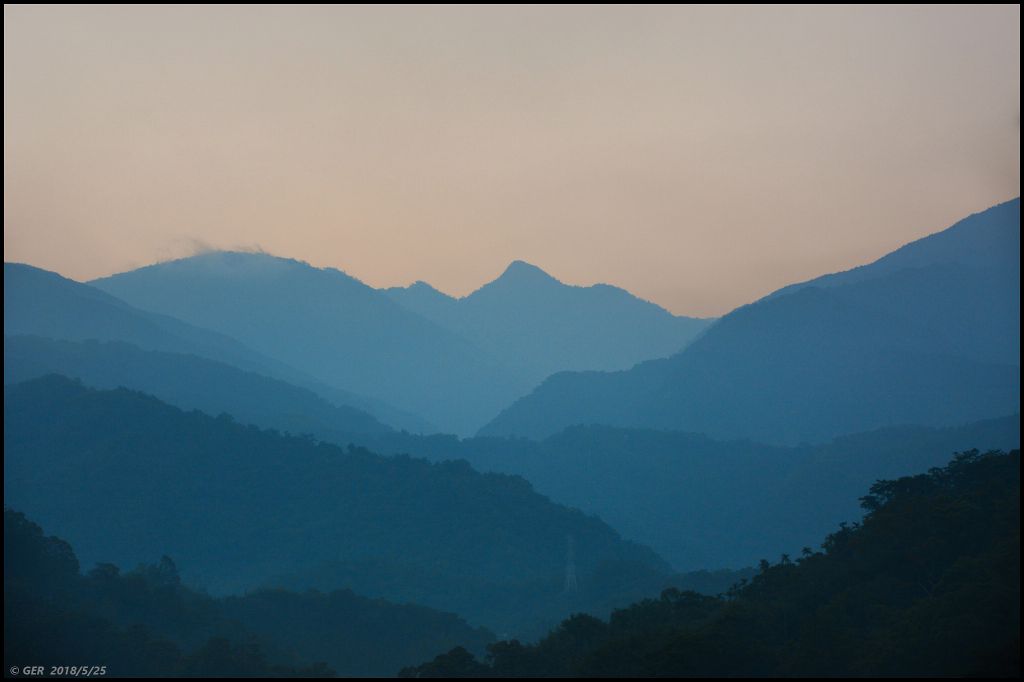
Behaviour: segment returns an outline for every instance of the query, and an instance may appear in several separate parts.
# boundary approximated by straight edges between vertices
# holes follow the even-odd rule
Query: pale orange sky
[[[896,247],[1019,194],[1020,5],[987,7],[228,7],[4,7],[4,259],[26,262],[83,280],[190,253],[198,247],[254,248],[344,270],[374,286],[403,285],[421,278],[454,295],[464,295],[499,274],[511,259],[528,260],[570,284],[614,283],[681,314],[719,315],[785,284],[869,261]]]

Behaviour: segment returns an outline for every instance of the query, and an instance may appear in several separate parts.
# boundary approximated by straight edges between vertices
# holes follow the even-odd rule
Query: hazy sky
[[[612,282],[681,314],[716,315],[793,281],[854,266],[1019,193],[1020,15],[1017,5],[994,7],[711,8],[693,7],[9,7],[4,8],[4,256],[85,280],[209,247],[254,248],[344,270],[376,287],[424,280],[458,296],[497,276],[512,259],[524,259],[573,284]]]

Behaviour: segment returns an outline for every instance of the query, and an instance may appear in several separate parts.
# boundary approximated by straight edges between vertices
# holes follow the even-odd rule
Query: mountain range
[[[5,357],[8,353],[7,337],[24,336],[76,342],[91,341],[115,341],[146,350],[198,357],[288,383],[315,393],[335,405],[347,406],[372,414],[375,418],[388,424],[414,432],[434,430],[425,421],[377,400],[338,388],[297,370],[285,363],[257,352],[233,338],[171,317],[142,310],[89,285],[73,281],[58,274],[20,263],[4,263],[4,315]],[[56,367],[51,367],[42,373],[61,371]],[[23,342],[18,348],[23,352],[28,346]],[[198,385],[192,390],[205,390],[204,385]],[[116,370],[118,376],[124,376],[124,370]],[[158,368],[152,367],[147,373],[155,373]]]
[[[669,358],[645,362],[623,372],[563,372],[553,375],[483,428],[480,435],[516,435],[542,439],[576,423],[698,431],[719,438],[747,438],[778,444],[823,441],[844,434],[903,424],[949,426],[1019,411],[1020,245],[1020,201],[1016,199],[964,219],[947,230],[912,243],[872,264],[784,289],[722,317],[683,351]]]
[[[14,384],[52,374],[58,374],[78,379],[91,387],[112,389],[123,387],[145,392],[182,409],[202,411],[215,416],[225,412],[245,423],[337,441],[346,440],[338,434],[386,433],[394,430],[367,412],[344,404],[336,406],[311,390],[222,362],[190,354],[148,350],[120,341],[66,341],[35,336],[19,335],[4,338],[4,383]]]
[[[464,299],[454,300],[422,284],[406,290],[377,290],[338,270],[314,268],[298,261],[251,253],[213,252],[95,280],[89,284],[132,305],[225,334],[270,357],[274,357],[335,386],[375,398],[421,416],[445,432],[470,434],[553,371],[566,368],[611,369],[633,365],[637,361],[670,354],[684,347],[706,322],[675,316],[618,288],[603,286],[585,288],[565,286],[533,266],[514,262],[501,277]]]
[[[557,371],[598,369],[609,370],[627,369],[644,360],[669,356],[681,350],[714,320],[673,315],[661,307],[638,298],[623,289],[605,284],[583,287],[564,284],[534,265],[521,261],[513,261],[501,276],[463,298],[454,298],[440,292],[422,281],[408,287],[386,289],[385,293],[408,309],[462,335],[495,356],[506,358],[535,385]]]
[[[675,570],[743,568],[764,557],[795,552],[839,522],[860,519],[855,496],[877,478],[899,476],[939,464],[960,448],[1019,448],[1019,199],[979,213],[864,266],[785,287],[716,320],[679,317],[611,285],[568,286],[527,262],[514,261],[498,278],[462,299],[423,284],[377,290],[338,270],[258,253],[210,252],[83,283],[23,264],[5,263],[5,501],[74,543],[82,560],[130,566],[167,552],[180,562],[183,579],[218,594],[269,588],[340,590],[453,612],[502,634],[539,634],[572,611],[603,612],[681,581]]]
[[[567,286],[533,265],[516,260],[496,279],[464,298],[449,297],[422,281],[405,288],[375,289],[340,271],[259,253],[213,252],[162,263],[82,284],[25,265],[5,264],[5,336],[27,335],[79,342],[92,339],[126,342],[144,350],[202,357],[309,390],[335,407],[362,411],[385,426],[414,432],[524,436],[540,440],[575,424],[665,429],[791,445],[897,425],[952,426],[1019,411],[1019,198],[967,218],[948,229],[905,246],[867,265],[782,288],[717,320],[678,317],[615,286]],[[322,434],[352,431],[346,423],[339,430],[321,420],[303,425],[265,414],[255,423]],[[184,407],[196,406],[152,385],[136,385]],[[217,406],[247,420],[255,415],[228,402]],[[276,412],[305,412],[276,400]]]

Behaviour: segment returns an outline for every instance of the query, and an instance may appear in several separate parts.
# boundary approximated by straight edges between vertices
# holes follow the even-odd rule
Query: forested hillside
[[[478,473],[464,462],[431,463],[405,456],[387,457],[239,424],[226,415],[217,418],[171,407],[149,396],[127,390],[95,391],[62,377],[52,376],[5,388],[5,501],[79,547],[83,561],[131,566],[165,553],[174,557],[187,581],[216,593],[237,592],[277,582],[282,576],[329,572],[335,577],[323,589],[353,588],[361,594],[414,602],[456,612],[473,622],[509,633],[562,616],[570,606],[562,600],[568,543],[574,544],[577,570],[586,577],[608,563],[635,567],[632,572],[669,574],[669,566],[651,550],[625,540],[597,518],[561,506],[534,492],[527,482],[515,476]],[[581,596],[594,602],[606,599],[628,581],[628,574]]]
[[[759,575],[719,598],[672,590],[614,613],[607,622],[583,614],[571,617],[534,646],[508,640],[490,645],[482,663],[460,647],[402,674],[421,677],[592,676],[633,677],[724,676],[914,676],[1014,677],[1020,675],[1020,450],[1008,454],[968,452],[955,457],[947,466],[914,476],[876,483],[861,501],[867,514],[862,524],[845,525],[827,537],[818,551],[808,548],[799,556],[783,555],[777,563],[763,562]]]
[[[183,586],[172,558],[165,557],[124,572],[108,562],[83,571],[71,546],[60,538],[45,536],[41,528],[19,512],[6,509],[4,518],[5,594],[4,660],[8,670],[15,665],[78,666],[104,665],[104,676],[329,676],[393,676],[400,661],[412,663],[441,646],[459,644],[478,650],[492,638],[489,632],[472,628],[454,615],[416,606],[400,605],[360,597],[348,591],[295,593],[279,590],[256,590],[241,596],[218,599]]]

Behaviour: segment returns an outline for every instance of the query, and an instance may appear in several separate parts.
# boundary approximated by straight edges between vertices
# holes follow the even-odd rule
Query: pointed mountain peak
[[[496,295],[502,296],[515,295],[524,292],[550,291],[556,288],[564,286],[556,279],[538,267],[521,260],[515,260],[509,264],[502,274],[497,278],[484,285],[465,298],[476,301],[487,300]]]
[[[502,274],[496,281],[521,282],[546,282],[559,283],[556,279],[537,266],[531,264],[521,260],[516,260],[511,262]]]

